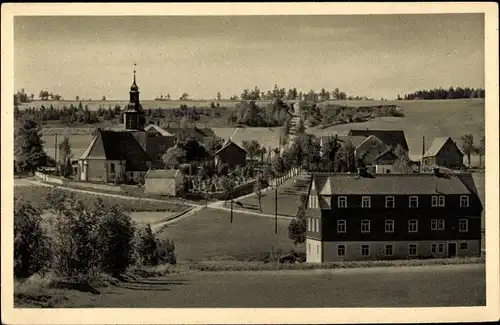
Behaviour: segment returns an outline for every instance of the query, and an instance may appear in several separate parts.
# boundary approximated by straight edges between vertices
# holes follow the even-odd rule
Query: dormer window
[[[343,196],[339,197],[338,198],[338,208],[347,208],[347,197]]]
[[[409,207],[412,208],[418,208],[418,197],[416,196],[410,196],[409,199]]]
[[[460,196],[460,207],[469,207],[469,197],[467,196]]]
[[[362,202],[361,207],[364,208],[370,208],[371,206],[371,200],[369,196],[363,196],[362,198]]]
[[[386,196],[385,199],[385,207],[388,208],[394,208],[395,206],[395,200],[394,196]]]

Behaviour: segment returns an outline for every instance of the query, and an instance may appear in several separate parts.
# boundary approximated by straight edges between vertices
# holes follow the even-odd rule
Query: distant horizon
[[[401,95],[424,89],[458,87],[485,88],[484,47],[484,14],[411,14],[404,15],[298,16],[117,16],[108,17],[88,16],[16,16],[14,22],[14,45],[15,49],[14,76],[15,91],[23,88],[37,97],[41,89],[60,95],[67,100],[82,98],[117,100],[128,97],[135,62],[137,62],[137,80],[143,100],[153,100],[161,95],[179,98],[185,91],[190,97],[202,100],[214,100],[219,90],[225,100],[257,85],[264,92],[276,85],[287,89],[295,87],[301,91],[339,88],[349,95],[391,100]]]

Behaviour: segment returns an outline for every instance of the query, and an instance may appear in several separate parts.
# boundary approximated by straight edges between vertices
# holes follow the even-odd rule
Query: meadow
[[[395,129],[404,131],[408,142],[411,157],[416,160],[421,158],[423,137],[425,137],[425,148],[429,147],[433,139],[437,137],[449,136],[458,142],[463,134],[470,133],[478,140],[485,132],[485,112],[484,99],[459,99],[457,100],[404,101],[338,101],[334,103],[351,106],[364,106],[386,104],[398,104],[403,110],[406,117],[380,117],[364,122],[335,125],[324,129],[318,128],[308,128],[307,132],[317,136],[333,134],[346,135],[350,129]],[[241,144],[243,140],[256,140],[266,148],[277,148],[280,128],[254,127],[239,128],[225,127],[212,128],[215,133],[225,139],[231,137],[234,142]],[[74,157],[79,157],[84,151],[91,140],[91,135],[69,135]],[[54,155],[55,136],[44,136],[46,152],[50,155]],[[145,101],[142,105],[159,105],[158,107],[166,108],[165,103],[171,104],[177,107],[181,102],[177,100],[175,105],[169,102],[155,101]],[[189,101],[189,105],[208,103],[211,101],[199,102]],[[472,165],[477,165],[478,157],[473,157]],[[60,142],[63,136],[58,136]],[[233,101],[228,103],[238,103]]]
[[[159,236],[174,241],[176,254],[179,261],[228,260],[249,261],[262,258],[271,253],[274,245],[274,250],[288,251],[292,249],[299,251],[304,251],[303,245],[294,247],[293,243],[288,237],[288,228],[289,220],[278,219],[278,234],[274,234],[274,218],[264,217],[245,214],[233,211],[233,223],[230,223],[230,211],[205,208],[186,218],[167,226]]]

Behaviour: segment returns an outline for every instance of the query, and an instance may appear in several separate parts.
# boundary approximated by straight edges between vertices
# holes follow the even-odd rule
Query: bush
[[[171,264],[176,264],[176,258],[174,252],[175,247],[172,241],[164,240],[159,240],[151,230],[151,226],[149,224],[136,230],[134,241],[134,257],[136,265],[153,266],[166,263]]]
[[[14,217],[14,276],[17,278],[27,278],[34,274],[45,270],[50,264],[52,256],[50,248],[50,239],[42,227],[41,223],[42,219],[40,210],[33,207],[31,204],[15,200]]]
[[[134,228],[130,217],[119,212],[116,208],[108,209],[104,209],[98,205],[95,213],[99,220],[98,231],[99,246],[101,251],[100,258],[100,264],[102,271],[112,275],[117,276],[123,272],[132,262]]]

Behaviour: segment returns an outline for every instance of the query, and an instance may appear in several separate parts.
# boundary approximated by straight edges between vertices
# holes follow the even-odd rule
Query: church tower
[[[133,82],[130,88],[129,97],[129,102],[124,112],[124,126],[125,130],[132,130],[141,131],[144,129],[145,119],[144,112],[141,104],[140,103],[139,96],[140,92],[136,82],[136,72],[135,68],[136,64],[134,64],[133,78]]]

